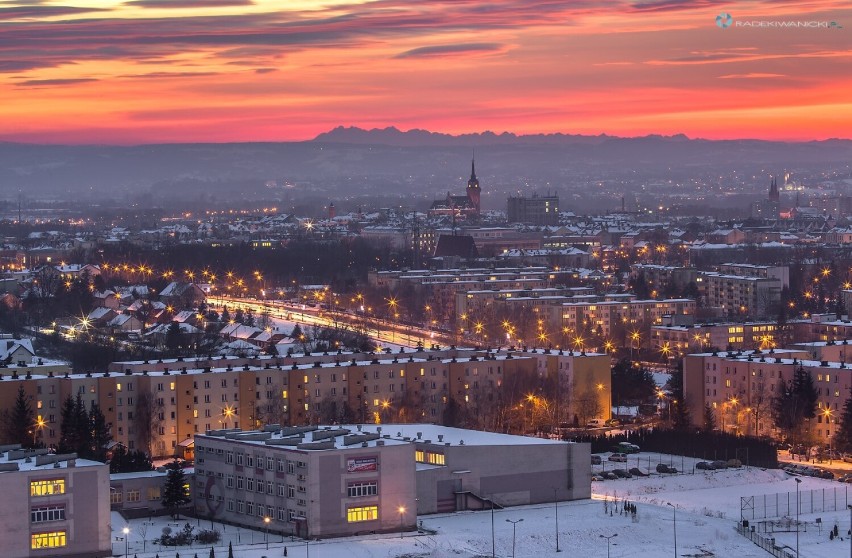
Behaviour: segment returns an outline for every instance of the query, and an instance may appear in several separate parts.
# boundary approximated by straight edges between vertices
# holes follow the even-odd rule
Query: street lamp
[[[127,558],[128,554],[129,554],[128,549],[128,540],[130,531],[129,527],[125,526],[122,530],[123,534],[124,534],[125,544],[125,558]]]
[[[496,558],[495,551],[495,535],[494,512],[494,504],[493,499],[489,498],[488,500],[490,504],[491,520],[491,527],[492,549],[492,558]]]
[[[398,508],[398,511],[400,515],[400,536],[401,540],[403,538],[404,520],[404,516],[406,509],[403,505]]]
[[[516,530],[516,525],[524,520],[523,518],[516,520],[507,519],[505,520],[513,525],[512,549],[512,558],[515,558],[515,552]]]
[[[265,525],[265,538],[266,548],[268,551],[269,547],[269,541],[268,537],[269,531],[269,525],[271,521],[271,517],[265,516],[263,520]]]
[[[607,558],[610,558],[610,543],[611,539],[617,537],[618,535],[617,533],[609,536],[606,536],[602,534],[599,535],[600,538],[605,538],[607,541]]]
[[[554,499],[555,521],[556,548],[556,552],[561,552],[559,545],[559,535],[558,512],[558,493],[556,488],[554,488]]]
[[[796,486],[796,549],[796,558],[799,558],[799,502],[799,486],[802,482],[800,478],[795,478]]]
[[[673,508],[673,523],[674,545],[674,554],[675,558],[677,558],[677,541],[676,518],[676,506],[670,503],[666,503]]]

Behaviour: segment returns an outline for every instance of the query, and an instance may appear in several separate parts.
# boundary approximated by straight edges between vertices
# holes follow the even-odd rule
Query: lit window
[[[369,521],[378,519],[378,506],[367,506],[363,507],[347,508],[347,522],[351,523],[354,522],[358,522]]]
[[[49,480],[38,480],[30,482],[30,486],[31,496],[46,496],[60,494],[65,494],[65,479],[51,479]]]
[[[66,531],[55,531],[57,532],[39,533],[31,534],[31,549],[57,548],[66,546]]]

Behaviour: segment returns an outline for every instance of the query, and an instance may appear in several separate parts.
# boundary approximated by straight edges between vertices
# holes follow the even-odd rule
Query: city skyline
[[[367,2],[284,2],[263,0],[33,2],[21,0],[0,2],[0,119],[0,141],[124,144],[166,142],[292,141],[309,139],[336,126],[420,128],[455,134],[488,130],[521,134],[554,132],[621,135],[678,134],[713,139],[745,138],[805,140],[847,137],[851,120],[848,36],[852,9],[840,2],[720,3],[708,1],[606,2],[503,1],[499,3],[441,1],[422,5],[390,0]],[[742,21],[836,22],[835,27],[793,28],[737,26]],[[731,13],[735,24],[723,30],[714,21],[720,13]]]

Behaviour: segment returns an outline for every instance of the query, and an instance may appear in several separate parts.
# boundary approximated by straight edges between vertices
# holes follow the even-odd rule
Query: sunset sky
[[[799,140],[852,137],[852,9],[849,2],[832,0],[739,2],[663,0],[383,0],[365,1],[335,0],[0,0],[0,141],[126,144],[160,142],[305,140],[336,126],[420,128],[449,133],[491,131],[634,135],[686,133],[689,137],[790,139]],[[768,20],[835,21],[843,28],[792,29],[717,27],[714,20],[723,11],[738,21]]]

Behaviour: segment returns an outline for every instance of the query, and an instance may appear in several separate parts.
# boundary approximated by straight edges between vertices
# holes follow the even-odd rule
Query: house
[[[118,309],[121,303],[121,296],[111,290],[107,289],[107,290],[95,292],[93,295],[93,302],[94,306],[99,307],[110,308],[116,310]]]
[[[202,289],[194,283],[171,282],[160,294],[160,300],[165,303],[175,308],[194,308],[198,306],[206,300],[206,295]]]
[[[93,325],[98,327],[102,327],[115,318],[118,315],[114,309],[106,307],[96,307],[87,317],[88,321]]]
[[[31,362],[35,356],[35,353],[30,339],[14,339],[10,336],[5,336],[0,339],[0,362],[19,363],[24,363]]]
[[[107,323],[107,326],[111,327],[114,331],[128,333],[141,331],[143,327],[143,323],[133,315],[127,314],[119,314]]]

